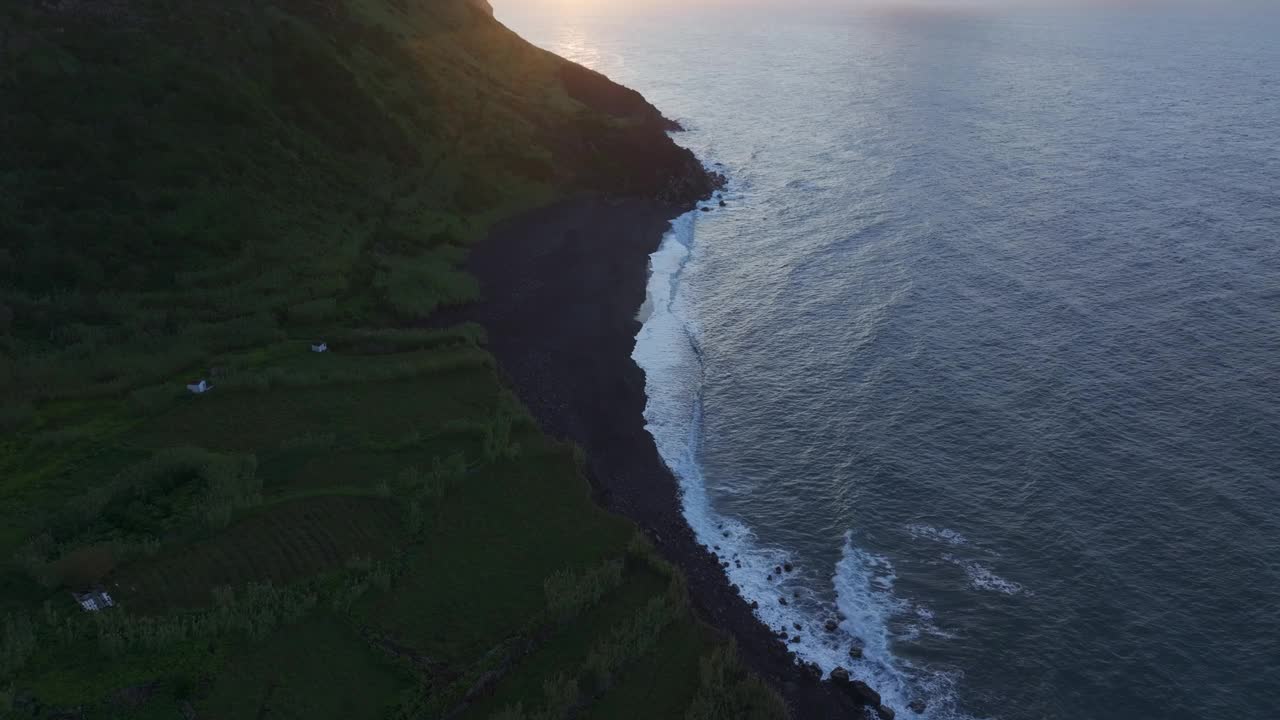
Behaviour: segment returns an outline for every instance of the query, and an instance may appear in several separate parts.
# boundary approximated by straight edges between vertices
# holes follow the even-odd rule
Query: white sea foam
[[[777,571],[794,560],[786,550],[761,543],[749,526],[734,518],[721,516],[712,507],[698,458],[701,427],[703,370],[697,328],[682,283],[693,259],[696,224],[707,215],[694,211],[676,219],[651,259],[646,301],[638,316],[643,322],[632,357],[646,373],[646,424],[663,459],[680,482],[684,515],[699,540],[727,563],[727,576],[747,599],[758,602],[757,616],[770,628],[787,631],[789,646],[801,659],[818,664],[827,673],[840,665],[875,687],[890,706],[904,713],[911,699],[926,698],[929,707],[921,718],[936,720],[960,718],[955,709],[954,675],[928,671],[892,654],[893,643],[925,633],[946,638],[926,608],[916,608],[894,595],[895,570],[886,558],[866,552],[853,543],[853,533],[846,533],[840,559],[829,571],[808,567]],[[964,542],[959,534],[937,531],[933,534],[949,543]],[[855,644],[862,647],[862,657],[854,661],[849,650]],[[838,630],[829,633],[825,627],[832,618],[838,621]]]
[[[945,528],[937,528],[924,524],[912,524],[905,527],[907,531],[913,538],[930,540],[953,546],[962,546],[968,544],[968,540],[959,532]]]
[[[1008,595],[1014,595],[1022,593],[1033,594],[1028,591],[1019,583],[1003,578],[987,567],[977,561],[956,557],[950,554],[944,554],[943,559],[960,567],[964,570],[971,586],[977,589],[997,592]]]

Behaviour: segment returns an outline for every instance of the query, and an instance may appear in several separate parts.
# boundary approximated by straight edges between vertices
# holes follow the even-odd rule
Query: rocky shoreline
[[[694,606],[704,620],[735,638],[744,661],[782,694],[796,718],[862,717],[863,708],[876,708],[880,699],[872,689],[840,672],[833,681],[823,682],[818,667],[801,665],[773,630],[761,623],[724,574],[719,557],[699,543],[683,517],[677,481],[662,461],[653,440],[644,427],[645,375],[631,358],[639,323],[635,316],[645,297],[649,261],[674,217],[692,208],[692,200],[676,203],[645,199],[613,200],[593,195],[575,198],[501,222],[471,253],[468,269],[480,280],[484,301],[434,318],[434,322],[477,321],[489,331],[489,346],[514,389],[548,434],[575,442],[585,450],[587,473],[600,503],[638,523],[666,557],[686,573]],[[882,707],[880,716],[891,718],[894,711]]]

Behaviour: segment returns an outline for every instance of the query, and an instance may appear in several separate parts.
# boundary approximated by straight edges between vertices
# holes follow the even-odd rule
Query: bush
[[[685,720],[780,720],[789,716],[786,707],[780,697],[757,677],[748,673],[741,665],[734,643],[716,648],[700,661],[701,686],[685,714]]]
[[[255,456],[222,455],[197,448],[186,447],[161,450],[148,459],[126,469],[110,481],[68,501],[62,510],[46,520],[44,531],[25,544],[14,558],[42,583],[56,585],[70,581],[61,569],[69,561],[68,568],[83,566],[72,559],[88,545],[106,545],[118,563],[141,554],[154,554],[162,541],[191,536],[200,525],[213,530],[225,527],[237,511],[261,504],[262,484],[256,473],[257,464]]]
[[[544,591],[548,611],[562,621],[570,619],[597,602],[605,595],[619,586],[622,581],[623,563],[619,560],[615,559],[606,561],[599,566],[580,573],[569,570],[558,571],[544,581]]]
[[[589,653],[584,665],[584,675],[596,693],[603,692],[611,686],[618,671],[627,664],[653,651],[663,630],[676,618],[677,613],[671,608],[667,599],[661,596],[652,599],[627,623],[615,629],[609,638],[597,644]]]
[[[562,673],[558,673],[544,682],[543,687],[546,704],[546,710],[544,714],[548,719],[568,718],[580,701],[580,690],[577,680],[566,676]]]
[[[389,259],[375,277],[374,285],[390,309],[402,319],[415,319],[428,316],[441,306],[453,305],[476,301],[480,296],[478,280],[455,267],[457,261],[439,252],[417,258],[397,257]]]
[[[10,677],[12,673],[23,666],[36,647],[36,637],[35,630],[29,617],[24,614],[11,614],[5,617],[3,628],[4,633],[0,641],[0,676]]]
[[[499,412],[490,421],[483,438],[482,453],[485,460],[491,462],[502,459],[513,459],[519,456],[520,448],[518,444],[511,441],[511,434],[513,423],[513,418],[505,412]]]

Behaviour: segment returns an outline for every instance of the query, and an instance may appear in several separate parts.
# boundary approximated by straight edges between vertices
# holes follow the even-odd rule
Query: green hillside
[[[0,717],[155,718],[341,718],[778,717],[780,701],[739,667],[730,643],[692,616],[682,578],[625,522],[592,504],[577,450],[543,436],[500,379],[480,328],[411,329],[436,309],[475,299],[478,285],[459,266],[471,244],[497,219],[583,189],[686,203],[712,190],[697,160],[665,138],[669,124],[637,94],[526,44],[470,0],[0,0],[0,674]],[[71,591],[109,591],[117,606],[96,614],[81,610]],[[185,391],[198,378],[214,385],[204,396]],[[330,352],[309,352],[323,338]]]

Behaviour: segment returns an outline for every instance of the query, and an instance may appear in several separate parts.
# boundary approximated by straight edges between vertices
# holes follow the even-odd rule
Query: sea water
[[[890,3],[854,11],[761,5],[716,11],[622,3],[523,4],[497,3],[499,17],[534,42],[631,85],[689,129],[675,138],[730,178],[724,201],[677,219],[656,254],[634,358],[647,373],[648,426],[681,484],[686,515],[701,539],[731,562],[727,572],[770,626],[800,637],[790,647],[828,671],[841,665],[871,683],[903,717],[911,700],[923,699],[927,718],[1256,719],[1280,718],[1280,24],[1267,6],[1143,4],[929,9]]]

